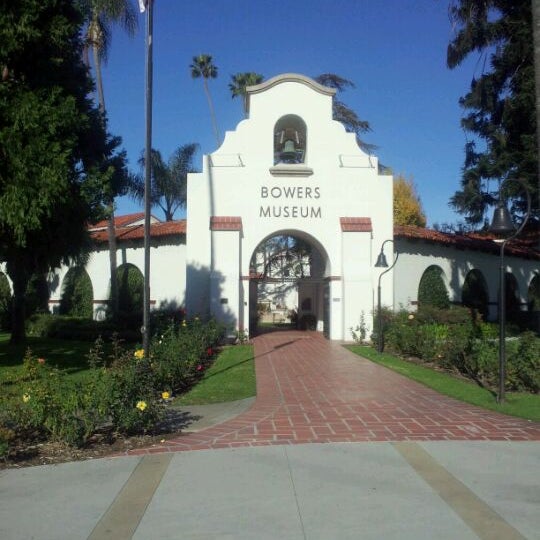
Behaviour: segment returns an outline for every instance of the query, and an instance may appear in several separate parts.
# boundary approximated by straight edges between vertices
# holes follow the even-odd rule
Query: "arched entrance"
[[[254,334],[278,328],[296,328],[304,330],[317,330],[327,333],[329,327],[328,284],[329,266],[327,254],[319,242],[305,232],[294,230],[277,232],[263,239],[254,250],[250,262],[250,285],[249,290],[250,334]]]

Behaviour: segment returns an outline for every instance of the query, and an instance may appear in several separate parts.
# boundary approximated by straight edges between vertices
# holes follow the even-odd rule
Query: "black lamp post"
[[[397,262],[399,256],[398,252],[393,262],[389,267],[384,251],[384,247],[386,243],[390,242],[394,243],[394,241],[390,239],[383,241],[381,249],[374,267],[381,268],[388,268],[380,274],[378,280],[378,312],[378,335],[377,352],[382,353],[384,348],[383,333],[383,319],[381,309],[381,279],[383,275],[391,270]]]
[[[518,236],[525,226],[529,218],[531,210],[531,200],[530,193],[524,181],[520,179],[507,179],[502,182],[499,191],[499,200],[496,208],[494,212],[492,223],[489,230],[493,233],[504,237],[497,241],[500,245],[500,263],[498,312],[499,324],[499,379],[498,377],[499,388],[497,398],[497,403],[503,403],[505,399],[506,362],[505,343],[506,303],[506,286],[505,288],[506,275],[504,263],[504,250],[507,243],[511,240]],[[510,181],[514,181],[520,183],[525,192],[527,199],[527,210],[525,215],[521,224],[517,229],[511,218],[510,213],[503,200],[502,193],[504,185]]]

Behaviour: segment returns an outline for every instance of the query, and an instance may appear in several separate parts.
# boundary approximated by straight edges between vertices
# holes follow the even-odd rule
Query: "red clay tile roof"
[[[152,238],[157,237],[164,237],[168,236],[181,235],[186,233],[186,219],[166,222],[152,223],[150,227],[150,234]],[[136,226],[116,227],[116,235],[117,241],[122,241],[144,239],[144,227],[142,224]],[[108,240],[107,230],[90,231],[91,238],[98,243],[106,243]]]
[[[144,212],[138,212],[134,213],[120,216],[115,216],[115,227],[118,228],[127,226],[132,223],[144,219]],[[102,220],[97,223],[90,226],[89,228],[91,231],[99,229],[107,228],[108,220]]]
[[[242,230],[242,221],[241,217],[231,216],[212,216],[210,219],[210,229],[214,231],[238,231]]]
[[[500,252],[500,246],[493,240],[497,237],[489,234],[473,233],[462,234],[452,233],[444,233],[430,229],[411,226],[394,226],[394,234],[396,238],[400,238],[414,240],[418,240],[450,246],[460,249],[468,249],[497,254]],[[515,239],[506,245],[505,252],[508,254],[526,258],[540,259],[540,251],[534,247],[539,244],[537,239],[528,239],[524,241],[519,239]]]
[[[340,217],[341,228],[343,232],[372,232],[372,227],[371,218],[367,217]]]

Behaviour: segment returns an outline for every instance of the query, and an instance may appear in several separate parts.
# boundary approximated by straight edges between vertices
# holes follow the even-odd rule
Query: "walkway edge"
[[[450,473],[441,465],[424,449],[419,444],[412,442],[397,442],[392,444],[409,464],[438,494],[482,540],[525,540],[524,536],[507,522],[503,518],[467,487]]]
[[[107,539],[124,540],[131,540],[144,514],[172,459],[173,454],[160,454],[158,455],[150,455],[143,457],[107,511],[102,517],[88,538],[88,540],[103,540]]]

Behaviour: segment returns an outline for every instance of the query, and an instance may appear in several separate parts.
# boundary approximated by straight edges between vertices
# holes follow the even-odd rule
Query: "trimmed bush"
[[[93,315],[93,293],[92,284],[89,276],[85,269],[81,267],[76,267],[69,270],[64,279],[64,284],[59,309],[60,314],[91,319]]]
[[[431,266],[427,268],[423,274],[419,284],[418,295],[418,302],[420,306],[429,305],[442,309],[446,309],[450,306],[450,302],[448,292],[444,283],[442,270],[437,266]]]
[[[144,293],[144,277],[140,270],[135,266],[131,264],[122,264],[117,271],[118,295],[118,304],[119,312],[130,313],[138,312],[142,314]]]

